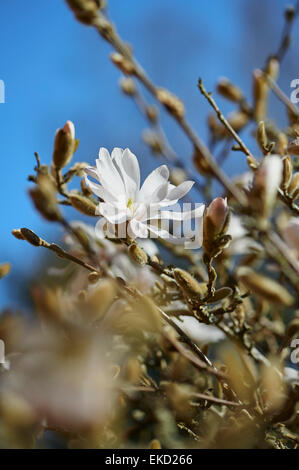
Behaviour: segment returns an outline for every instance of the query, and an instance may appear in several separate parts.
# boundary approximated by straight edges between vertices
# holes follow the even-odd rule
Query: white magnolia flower
[[[104,148],[100,148],[99,157],[96,161],[96,167],[89,167],[85,169],[86,174],[98,181],[100,185],[90,181],[86,176],[86,183],[92,192],[101,198],[97,208],[99,214],[104,216],[100,226],[105,227],[106,234],[112,236],[117,232],[118,237],[125,237],[127,232],[131,238],[146,238],[150,236],[175,239],[169,232],[169,230],[159,226],[157,221],[170,221],[183,222],[196,217],[197,221],[201,221],[205,205],[201,204],[193,210],[183,211],[161,210],[175,204],[190,191],[194,183],[190,181],[185,181],[176,187],[168,181],[169,173],[167,166],[163,165],[159,167],[148,176],[140,188],[140,171],[138,161],[135,155],[128,149],[115,148],[111,154]]]

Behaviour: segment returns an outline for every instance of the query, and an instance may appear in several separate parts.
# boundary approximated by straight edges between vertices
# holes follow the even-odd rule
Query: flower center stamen
[[[130,197],[127,203],[127,209],[128,207],[131,211],[133,203],[132,197],[131,199]]]

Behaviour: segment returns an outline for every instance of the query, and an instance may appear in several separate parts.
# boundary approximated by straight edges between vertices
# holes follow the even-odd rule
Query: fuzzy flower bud
[[[66,0],[69,6],[73,11],[75,15],[78,20],[79,21],[85,24],[89,25],[93,24],[93,22],[97,17],[97,12],[99,7],[96,0]]]
[[[220,78],[218,83],[217,88],[218,93],[229,100],[234,102],[238,102],[242,100],[243,96],[242,90],[238,87],[232,83],[227,79],[227,78],[224,77]]]
[[[257,122],[262,120],[266,117],[267,109],[268,92],[269,90],[268,85],[265,78],[260,70],[255,70],[253,74],[253,86],[254,108],[254,117]]]
[[[264,121],[260,121],[258,125],[257,132],[257,141],[259,146],[263,152],[264,152],[267,146],[268,142]]]
[[[200,283],[188,272],[177,267],[174,271],[174,277],[177,283],[187,297],[194,297],[198,296],[200,298],[205,294],[206,288],[206,284]]]
[[[38,177],[37,185],[29,191],[30,196],[36,208],[45,219],[51,221],[61,221],[61,215],[56,202],[56,193],[54,185],[49,175],[43,174]]]
[[[164,105],[167,110],[177,118],[179,119],[183,117],[185,113],[185,109],[184,105],[180,99],[176,96],[168,91],[168,90],[161,88],[159,90],[158,88],[156,95],[158,100]]]
[[[71,121],[67,121],[63,128],[58,130],[55,137],[53,157],[52,156],[53,165],[58,169],[64,168],[70,161],[74,153],[76,144],[75,139],[75,129],[74,125]]]
[[[135,243],[132,243],[130,246],[128,251],[129,251],[130,258],[136,263],[140,265],[144,265],[147,263],[148,259],[146,252]]]
[[[83,214],[91,216],[96,216],[96,206],[89,198],[76,194],[72,194],[68,197],[73,207]]]
[[[130,75],[134,74],[135,70],[135,67],[132,61],[126,58],[121,54],[117,52],[113,52],[110,56],[111,61],[126,75]]]
[[[120,87],[124,93],[131,96],[135,95],[136,91],[136,87],[135,83],[133,79],[129,77],[121,77],[120,81],[119,82]]]

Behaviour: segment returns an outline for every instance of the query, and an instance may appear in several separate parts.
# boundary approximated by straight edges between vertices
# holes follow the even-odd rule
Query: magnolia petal
[[[124,171],[126,175],[125,181],[126,187],[127,192],[129,196],[136,200],[137,193],[140,187],[140,170],[138,161],[135,155],[127,148],[123,151],[122,159],[122,163]]]
[[[118,224],[121,223],[125,222],[127,219],[127,210],[123,208],[119,208],[112,204],[106,202],[104,203],[99,203],[98,207],[97,207],[99,214],[100,214],[108,220],[109,222]]]
[[[84,171],[85,173],[98,181],[99,181],[98,173],[96,168],[91,166],[89,166],[84,169]]]
[[[168,181],[169,175],[169,171],[166,165],[162,165],[156,169],[148,175],[143,184],[140,190],[138,198],[140,202],[146,202],[157,188]]]
[[[135,219],[132,219],[129,223],[128,227],[129,235],[130,236],[133,238],[146,238],[148,237],[148,229],[146,225],[139,221]]]
[[[167,194],[168,190],[168,183],[166,182],[167,183],[164,182],[153,191],[153,189],[148,199],[147,204],[149,206],[154,203],[158,203],[164,200]]]
[[[203,216],[204,208],[205,210],[205,205],[203,204],[193,210],[179,212],[167,211],[160,211],[157,215],[156,217],[160,219],[166,219],[178,221],[182,221],[189,220],[192,218],[199,218]]]
[[[194,184],[194,182],[190,181],[183,181],[179,186],[175,187],[169,191],[168,196],[167,194],[167,199],[172,200],[177,200],[185,196],[191,189]]]
[[[113,195],[108,191],[104,187],[90,181],[86,175],[85,180],[85,182],[88,188],[101,199],[107,202],[111,202],[112,203],[117,201],[116,197]]]
[[[105,148],[101,148],[99,153],[100,157],[96,162],[97,166],[99,179],[103,186],[104,186],[108,189],[114,188],[117,189],[117,193],[121,195],[125,194],[125,189],[123,181],[121,177],[110,156],[109,152]]]

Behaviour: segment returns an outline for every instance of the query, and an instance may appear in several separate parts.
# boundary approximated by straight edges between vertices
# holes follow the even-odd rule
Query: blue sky
[[[39,264],[41,252],[13,238],[10,233],[13,227],[27,226],[51,240],[59,240],[61,233],[57,227],[42,220],[33,209],[27,194],[29,186],[27,175],[31,173],[34,163],[33,152],[38,151],[43,162],[51,162],[54,133],[68,119],[74,121],[80,144],[74,160],[91,162],[95,159],[99,147],[130,147],[140,158],[143,175],[160,163],[151,156],[142,141],[141,134],[146,125],[133,103],[121,94],[117,85],[120,74],[108,59],[111,49],[92,29],[76,22],[63,0],[5,0],[0,4],[0,79],[5,81],[6,103],[0,105],[0,150],[2,170],[1,199],[0,260],[12,262],[13,272],[0,283],[0,306],[17,305],[28,280]],[[207,138],[205,126],[208,107],[196,88],[197,78],[201,76],[209,89],[213,89],[218,76],[226,76],[240,85],[250,98],[251,90],[251,74],[254,67],[261,67],[267,55],[278,47],[283,22],[282,11],[287,2],[283,0],[187,0],[109,0],[109,16],[117,26],[121,36],[133,45],[135,54],[156,84],[169,88],[184,100],[190,122],[203,138]],[[294,29],[294,43],[286,59],[279,83],[288,93],[290,81],[299,76],[297,61],[298,47],[296,43],[299,27],[298,22]],[[170,141],[188,165],[192,148],[175,124],[163,114],[162,119]],[[230,173],[242,172],[245,168],[241,154],[234,153],[224,168]],[[274,97],[270,106],[272,114],[284,122],[284,112]],[[79,217],[72,209],[67,212],[68,219]],[[230,104],[220,101],[226,111],[230,110]]]

